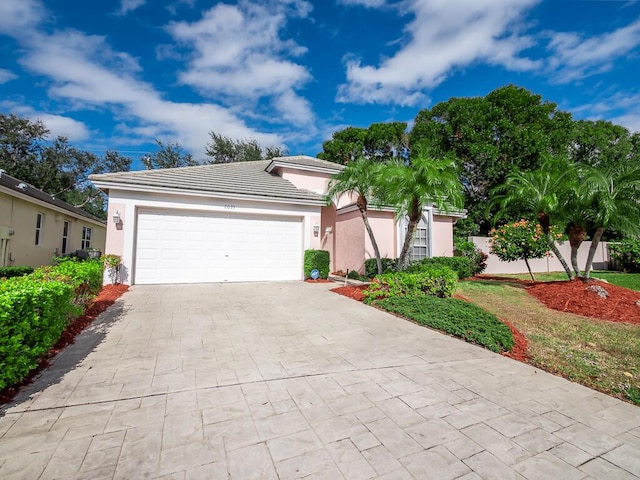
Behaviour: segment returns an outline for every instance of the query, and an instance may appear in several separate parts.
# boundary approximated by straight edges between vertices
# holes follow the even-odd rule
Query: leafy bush
[[[430,258],[425,258],[418,262],[410,264],[406,271],[414,274],[415,273],[436,268],[447,267],[456,272],[459,279],[466,278],[473,276],[473,273],[470,260],[466,257],[434,257]]]
[[[81,261],[72,258],[68,258],[53,266],[47,266],[39,268],[32,273],[30,277],[36,280],[49,281],[60,281],[71,286],[76,297],[76,303],[82,303],[87,297],[96,295],[101,290],[103,282],[103,263],[98,259],[93,259]]]
[[[305,250],[304,257],[304,274],[305,278],[310,278],[310,273],[313,269],[317,269],[320,274],[320,278],[327,278],[330,270],[330,259],[329,252],[325,250],[318,250],[311,249]]]
[[[368,278],[372,278],[378,275],[377,261],[374,257],[369,259],[365,260],[365,274]],[[397,259],[390,259],[385,257],[381,259],[383,269],[383,273],[395,272],[396,270]]]
[[[487,267],[486,262],[489,256],[483,252],[471,241],[464,240],[455,242],[454,251],[455,256],[465,257],[469,259],[471,266],[471,270],[473,275],[481,274]]]
[[[365,301],[369,303],[380,298],[400,296],[414,297],[428,295],[432,295],[442,297],[450,297],[455,293],[458,278],[456,273],[448,267],[425,269],[417,273],[399,272],[389,273],[377,276],[375,282],[370,285],[368,289],[364,291],[365,297]]]
[[[0,278],[7,278],[19,277],[27,275],[33,272],[35,268],[28,266],[8,266],[6,267],[0,267]]]
[[[618,262],[624,271],[632,273],[640,273],[640,240],[625,239],[624,241],[613,243],[609,243],[609,251],[612,258]]]
[[[432,296],[423,296],[418,298],[394,297],[380,300],[377,305],[391,312],[398,314],[422,324],[482,346],[495,352],[509,351],[513,348],[514,342],[513,336],[509,328],[492,314],[483,310],[475,305],[461,300],[450,298],[439,298]]]
[[[346,274],[347,278],[365,282],[369,282],[369,277],[362,275],[355,270],[351,270]]]
[[[50,281],[44,282],[27,276],[11,279],[0,283],[0,389],[20,382],[38,363],[38,359],[56,343],[67,324],[70,315],[80,313],[72,304],[73,290],[71,286],[58,281]]]

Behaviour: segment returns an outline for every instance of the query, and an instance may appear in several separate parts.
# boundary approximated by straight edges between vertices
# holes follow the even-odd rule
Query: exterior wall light
[[[314,236],[318,236],[319,234],[320,229],[320,225],[317,223],[315,223],[313,227],[313,232]]]
[[[121,220],[120,214],[118,210],[116,210],[113,216],[113,221],[116,225],[120,224]]]

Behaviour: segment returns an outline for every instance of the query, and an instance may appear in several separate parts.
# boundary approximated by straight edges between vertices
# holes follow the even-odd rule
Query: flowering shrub
[[[542,258],[549,255],[549,245],[540,226],[524,219],[514,223],[505,225],[497,229],[492,229],[490,233],[491,237],[491,252],[497,256],[502,260],[507,262],[537,258]]]

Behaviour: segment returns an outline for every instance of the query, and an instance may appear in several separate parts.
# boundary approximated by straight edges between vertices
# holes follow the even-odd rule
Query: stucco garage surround
[[[282,280],[296,280],[301,278],[303,254],[302,217],[180,210],[139,209],[137,215],[137,234],[135,251],[134,282],[138,284],[189,283]]]

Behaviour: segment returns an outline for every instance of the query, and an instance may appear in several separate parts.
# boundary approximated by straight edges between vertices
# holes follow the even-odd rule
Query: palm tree
[[[339,173],[334,175],[330,181],[326,198],[329,205],[335,198],[347,193],[352,193],[357,195],[356,204],[359,210],[372,245],[377,264],[378,274],[383,273],[382,263],[379,248],[368,218],[368,205],[370,201],[374,196],[382,164],[362,158],[349,162]]]
[[[610,229],[622,234],[635,235],[640,234],[640,166],[637,162],[629,161],[622,161],[616,164],[602,167],[584,165],[581,170],[583,174],[581,189],[583,196],[589,200],[589,206],[586,215],[596,227],[593,235],[585,267],[584,278],[589,278],[595,252],[605,230]]]
[[[553,218],[556,222],[565,216],[566,199],[569,192],[574,188],[575,170],[566,159],[549,155],[538,170],[526,172],[513,172],[507,176],[505,183],[494,189],[492,203],[497,203],[503,210],[513,206],[534,212],[551,248],[571,281],[575,276],[559,250],[551,228]]]
[[[394,206],[398,215],[406,215],[408,219],[407,229],[402,249],[397,262],[397,270],[403,269],[406,265],[409,253],[414,243],[417,227],[422,217],[424,206],[428,203],[435,203],[440,210],[448,211],[455,209],[461,209],[463,204],[462,186],[457,173],[454,159],[450,156],[439,158],[432,156],[427,146],[419,144],[413,151],[408,165],[386,164],[380,173],[381,177],[380,186],[382,196],[389,204]]]

